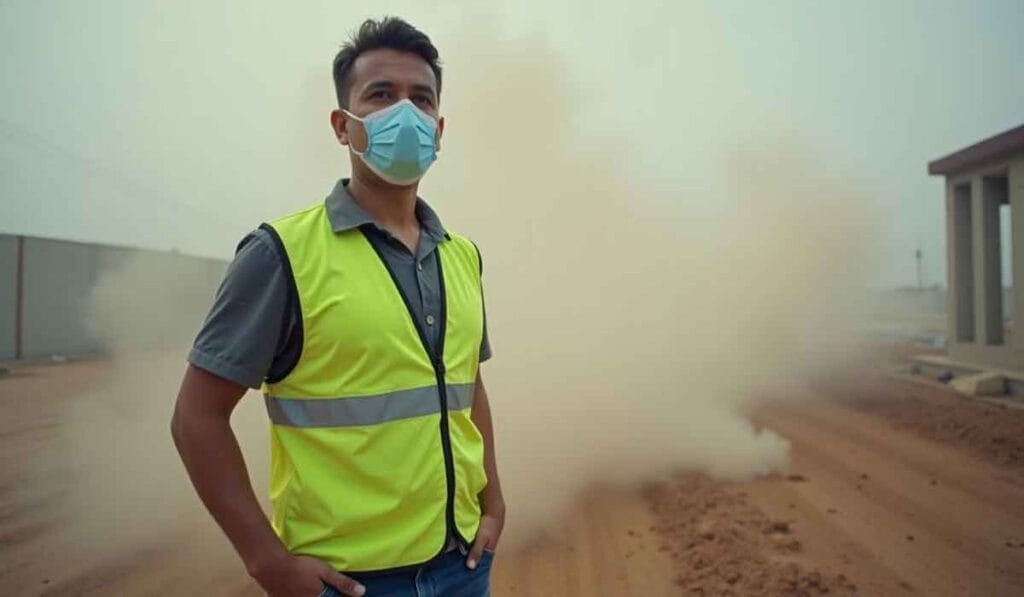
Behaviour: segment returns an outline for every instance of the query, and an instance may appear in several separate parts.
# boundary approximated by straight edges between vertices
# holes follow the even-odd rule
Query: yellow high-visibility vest
[[[392,273],[359,228],[337,233],[332,230],[323,203],[263,226],[277,241],[293,277],[302,315],[303,341],[299,361],[283,379],[263,386],[271,425],[270,495],[273,506],[272,526],[292,554],[314,556],[341,571],[391,570],[422,564],[442,555],[451,536],[466,544],[475,538],[481,513],[478,496],[486,484],[482,436],[470,417],[483,330],[483,306],[479,255],[471,242],[451,233],[437,246],[443,301],[438,355],[432,354]]]

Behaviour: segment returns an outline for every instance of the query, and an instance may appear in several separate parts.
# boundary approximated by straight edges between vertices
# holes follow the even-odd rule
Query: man
[[[173,438],[197,493],[237,550],[250,575],[272,596],[359,595],[489,595],[489,567],[504,524],[505,506],[496,469],[491,415],[478,363],[490,357],[484,317],[480,256],[472,242],[446,231],[434,211],[417,196],[418,181],[435,159],[445,122],[438,112],[442,80],[437,51],[427,36],[399,18],[367,21],[334,58],[333,75],[339,106],[330,116],[338,142],[349,147],[352,177],[340,181],[324,202],[257,228],[240,244],[189,358],[172,421]],[[268,521],[256,499],[228,418],[247,387],[263,387],[270,420],[272,521]]]

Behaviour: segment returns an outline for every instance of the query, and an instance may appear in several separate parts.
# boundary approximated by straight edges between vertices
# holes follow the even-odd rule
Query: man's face
[[[365,52],[356,59],[349,76],[348,111],[360,118],[407,98],[421,110],[438,120],[437,137],[438,148],[444,125],[444,119],[439,117],[439,101],[435,75],[427,62],[415,54],[384,48]],[[338,141],[362,153],[367,147],[366,133],[361,123],[348,119],[338,110],[334,110],[330,116]],[[360,159],[353,159],[353,168],[365,168]]]

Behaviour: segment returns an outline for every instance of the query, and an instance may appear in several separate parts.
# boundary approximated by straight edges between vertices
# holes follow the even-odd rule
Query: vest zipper
[[[441,406],[441,420],[440,424],[442,445],[445,463],[447,487],[446,522],[449,531],[446,535],[444,548],[447,548],[449,536],[453,536],[464,548],[468,543],[460,534],[456,525],[454,513],[455,489],[455,478],[453,458],[450,442],[450,432],[447,405],[447,395],[446,384],[444,380],[445,369],[443,363],[434,363],[437,377]]]
[[[416,318],[409,299],[406,295],[387,261],[369,237],[366,231],[360,226],[360,230],[388,272],[399,295],[404,303],[424,349],[434,370],[440,403],[440,431],[446,478],[446,532],[443,544],[436,558],[446,552],[450,538],[454,537],[461,547],[466,548],[469,544],[467,540],[461,536],[456,525],[454,512],[455,506],[455,473],[451,446],[447,399],[447,387],[445,379],[446,369],[443,359],[446,330],[447,312],[446,290],[439,245],[437,249],[436,260],[441,302],[441,311],[439,319],[439,339],[436,354],[431,350],[424,330],[420,321]]]
[[[454,468],[454,459],[451,447],[447,386],[445,378],[446,370],[444,362],[444,353],[447,323],[447,304],[446,287],[442,263],[440,244],[436,249],[435,259],[437,268],[440,294],[440,318],[438,334],[437,354],[434,363],[440,397],[441,417],[441,437],[446,469],[446,474],[448,486],[447,505],[447,514],[449,534],[454,537],[461,547],[468,547],[468,541],[462,537],[456,524],[455,515],[455,489],[456,480]],[[445,539],[445,550],[447,547],[448,537]]]

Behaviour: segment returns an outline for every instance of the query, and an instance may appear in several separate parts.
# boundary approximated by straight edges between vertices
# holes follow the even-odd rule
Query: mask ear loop
[[[341,107],[341,111],[346,117],[356,121],[364,125],[364,134],[367,140],[367,145],[366,150],[370,149],[369,148],[369,135],[365,127],[365,121],[364,119],[353,114],[346,109],[342,108]],[[365,150],[361,152],[355,149],[350,142],[349,146],[352,151],[358,156],[362,156],[365,154]]]

